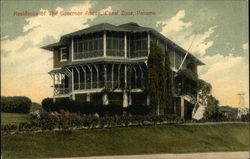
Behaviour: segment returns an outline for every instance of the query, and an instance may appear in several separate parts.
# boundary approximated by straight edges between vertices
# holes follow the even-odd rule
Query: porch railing
[[[54,95],[59,95],[68,94],[70,92],[69,89],[70,88],[56,88],[54,92],[56,94]]]
[[[101,88],[105,88],[103,87],[110,89],[124,88],[125,85],[124,82],[114,81],[108,81],[107,80],[106,85],[104,81],[99,81],[101,82],[92,82],[92,84],[91,86],[91,82],[82,83],[81,82],[79,86],[79,83],[74,83],[74,90],[83,90],[88,89]],[[142,89],[146,87],[142,84],[137,83],[139,84],[135,85],[135,84],[128,86],[128,88],[133,89],[138,89],[136,88]]]
[[[145,57],[149,56],[148,55],[148,50],[140,50],[136,51],[130,51],[129,56],[131,58]]]
[[[103,50],[92,50],[94,51],[90,51],[80,52],[74,53],[74,59],[79,59],[90,58],[103,56]]]

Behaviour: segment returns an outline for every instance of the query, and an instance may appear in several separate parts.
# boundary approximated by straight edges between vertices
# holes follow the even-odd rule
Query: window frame
[[[68,47],[64,46],[66,47],[61,47],[60,50],[60,62],[68,61],[68,56],[69,52]],[[61,58],[63,57],[63,53],[62,50],[65,49],[67,50],[66,55],[66,59]]]

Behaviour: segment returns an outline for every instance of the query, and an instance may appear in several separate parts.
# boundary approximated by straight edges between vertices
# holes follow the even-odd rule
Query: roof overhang
[[[60,45],[59,41],[58,43],[48,44],[50,45],[42,46],[41,48],[49,51],[53,51],[54,47],[56,47],[60,46]]]
[[[95,25],[88,28],[87,28],[73,32],[62,36],[59,42],[48,45],[41,47],[43,49],[51,51],[56,47],[62,46],[68,44],[69,44],[69,40],[73,38],[72,37],[86,34],[103,31],[108,31],[127,32],[134,32],[132,33],[139,32],[149,32],[153,34],[163,40],[172,45],[183,53],[188,53],[188,57],[192,59],[196,62],[197,65],[205,65],[205,64],[189,52],[176,44],[174,42],[167,38],[157,31],[151,28],[144,27],[140,26],[139,25],[134,23],[130,23],[124,24],[117,26],[111,24],[105,23],[100,23],[102,24]]]
[[[111,58],[99,57],[97,58],[96,58],[85,60],[74,61],[69,63],[64,66],[64,68],[67,67],[73,67],[78,65],[82,65],[86,64],[86,65],[90,64],[105,63],[113,63],[117,64],[115,63],[123,64],[127,63],[134,64],[141,63],[145,63],[146,60],[147,62],[147,58],[130,59],[118,58]]]

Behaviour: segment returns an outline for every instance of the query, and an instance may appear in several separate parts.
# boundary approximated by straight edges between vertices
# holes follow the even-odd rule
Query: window
[[[62,47],[64,48],[60,48],[60,61],[67,61],[68,57],[68,48],[66,47]]]
[[[107,51],[107,56],[124,56],[124,33],[111,32],[107,32],[107,44],[106,42],[107,49],[106,47]]]

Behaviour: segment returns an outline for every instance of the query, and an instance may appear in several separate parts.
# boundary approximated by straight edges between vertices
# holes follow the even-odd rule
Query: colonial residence
[[[189,53],[183,61],[187,51],[165,37],[154,29],[140,26],[135,23],[128,23],[117,26],[106,23],[102,23],[97,25],[71,33],[62,36],[58,42],[42,47],[42,48],[53,52],[53,68],[49,73],[53,80],[54,100],[58,100],[61,98],[69,98],[80,101],[93,101],[103,103],[104,105],[111,104],[117,104],[126,107],[132,104],[150,104],[150,97],[143,90],[145,86],[144,78],[147,71],[147,60],[150,53],[150,46],[153,42],[161,48],[163,54],[169,54],[171,67],[173,75],[174,90],[173,91],[175,101],[173,107],[173,112],[184,118],[192,118],[192,112],[194,109],[194,102],[196,95],[196,89],[192,82],[187,82],[189,79],[180,78],[176,75],[181,65],[181,70],[187,70],[198,76],[196,67],[204,63]],[[161,110],[161,114],[168,113]]]

